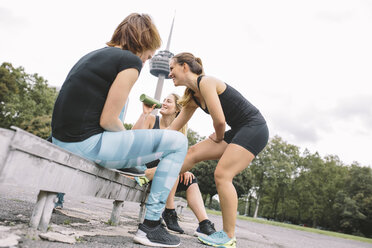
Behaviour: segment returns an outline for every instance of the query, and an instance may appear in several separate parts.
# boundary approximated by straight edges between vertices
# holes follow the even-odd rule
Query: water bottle
[[[145,94],[141,94],[140,97],[140,101],[144,103],[149,106],[154,106],[152,105],[156,104],[155,108],[161,108],[162,104],[157,100],[148,96]]]

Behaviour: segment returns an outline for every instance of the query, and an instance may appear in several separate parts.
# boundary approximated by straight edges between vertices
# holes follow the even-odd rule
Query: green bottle
[[[162,104],[157,100],[148,96],[145,94],[141,94],[140,97],[140,101],[144,103],[149,106],[154,106],[152,105],[156,104],[155,108],[161,108]]]

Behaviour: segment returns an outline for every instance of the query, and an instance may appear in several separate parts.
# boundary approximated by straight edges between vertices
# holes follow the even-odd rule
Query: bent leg
[[[179,184],[179,177],[178,177],[175,183],[168,196],[165,207],[168,209],[175,209],[175,207],[174,200],[178,184]]]
[[[186,196],[188,204],[191,209],[197,218],[199,223],[208,218],[205,208],[204,204],[199,187],[197,183],[194,183],[190,185],[186,191]]]
[[[145,218],[149,220],[159,220],[170,191],[175,184],[179,174],[180,169],[186,154],[187,146],[187,141],[184,135],[180,132],[176,132],[177,135],[173,134],[167,137],[171,140],[171,148],[176,150],[169,152],[165,152],[156,169],[153,177],[153,181],[150,192],[148,200],[146,204],[147,210]],[[166,137],[162,136],[161,142],[166,142]],[[162,145],[160,143],[159,148],[161,149]]]
[[[201,161],[218,159],[221,157],[225,150],[228,144],[224,141],[217,143],[208,138],[190,147],[188,150],[180,173],[183,173],[192,169],[193,166],[197,163]]]
[[[229,144],[220,160],[217,165],[214,176],[221,207],[223,222],[223,229],[227,234],[231,238],[235,236],[235,229],[238,201],[236,190],[232,182],[234,177],[248,166],[254,158],[253,154],[244,148],[238,145],[234,144]]]
[[[84,157],[94,161],[102,166],[109,168],[126,168],[138,166],[161,158],[153,178],[153,182],[146,206],[147,210],[145,219],[152,220],[159,220],[161,212],[164,207],[167,197],[177,178],[185,156],[187,151],[187,139],[183,134],[177,131],[165,130],[129,130],[118,132],[104,132],[98,135],[92,136],[94,143],[84,142],[84,140],[78,148],[79,152],[82,152]]]

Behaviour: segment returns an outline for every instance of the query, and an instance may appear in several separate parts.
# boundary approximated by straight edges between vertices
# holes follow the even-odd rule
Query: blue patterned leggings
[[[188,143],[185,135],[177,131],[165,130],[145,130],[130,130],[118,132],[105,132],[93,136],[81,142],[63,142],[53,138],[53,143],[65,149],[95,162],[98,164],[107,168],[127,168],[139,166],[154,160],[161,159],[155,174],[146,206],[146,213],[145,218],[149,220],[159,220],[166,201],[170,191],[175,183],[187,152],[187,147]]]

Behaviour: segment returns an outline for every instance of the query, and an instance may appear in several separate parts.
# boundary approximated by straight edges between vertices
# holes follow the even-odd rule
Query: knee
[[[228,172],[225,171],[221,169],[217,168],[216,169],[214,173],[214,177],[215,181],[217,187],[223,183],[226,182],[232,182],[232,177],[231,179],[228,175]]]
[[[179,151],[180,150],[187,152],[188,142],[187,137],[185,135],[178,131],[173,131],[172,136],[174,140],[174,143]]]
[[[187,155],[186,157],[187,161],[193,164],[197,163],[198,161],[196,159],[196,148],[194,144],[193,146],[189,147],[188,152],[187,150]]]
[[[221,184],[223,176],[221,172],[216,169],[214,173],[214,177],[216,186],[217,186],[218,188],[219,184]]]

